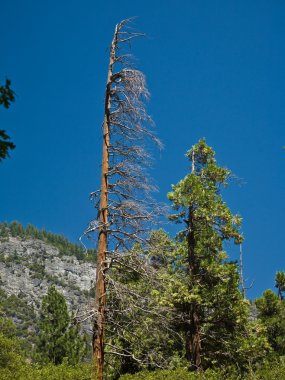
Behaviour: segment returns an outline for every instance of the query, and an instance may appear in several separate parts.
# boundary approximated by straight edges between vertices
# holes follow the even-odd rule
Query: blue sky
[[[160,190],[156,197],[164,202],[171,183],[175,183],[186,175],[189,166],[183,154],[203,136],[217,153],[218,162],[230,168],[240,179],[225,192],[225,198],[233,212],[239,212],[243,218],[245,273],[249,284],[254,281],[249,297],[259,296],[263,290],[274,285],[274,275],[277,270],[285,270],[284,255],[284,228],[285,151],[281,150],[285,142],[284,126],[285,118],[285,28],[284,17],[285,5],[284,1],[244,0],[124,1],[64,0],[60,1],[12,0],[1,3],[1,41],[0,84],[9,77],[17,94],[16,101],[9,110],[0,109],[0,128],[6,130],[18,147],[0,166],[0,220],[16,220],[62,234],[75,241],[96,213],[88,199],[90,191],[98,188],[104,89],[107,74],[108,50],[115,24],[126,17],[137,16],[136,28],[148,35],[133,45],[132,51],[137,58],[137,65],[146,75],[151,95],[149,110],[156,124],[158,134],[165,144],[164,152],[158,153],[152,174]],[[237,249],[232,249],[232,257],[237,258]]]

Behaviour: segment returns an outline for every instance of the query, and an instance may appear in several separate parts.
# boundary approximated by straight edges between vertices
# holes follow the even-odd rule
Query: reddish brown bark
[[[201,346],[200,323],[196,305],[193,305],[190,314],[190,326],[188,326],[186,333],[186,357],[190,364],[190,370],[202,370],[201,361],[201,352],[202,348]]]
[[[109,188],[108,184],[109,164],[109,155],[108,151],[110,143],[110,127],[111,87],[113,70],[113,66],[115,62],[115,55],[117,39],[117,26],[112,43],[110,53],[110,59],[107,82],[105,97],[105,110],[103,128],[102,168],[101,178],[100,201],[100,225],[98,243],[96,279],[95,308],[96,312],[93,330],[93,363],[94,367],[93,378],[95,380],[103,380],[104,368],[104,328],[105,318],[106,296],[106,282],[105,278],[106,260],[106,254],[108,247],[108,194]]]

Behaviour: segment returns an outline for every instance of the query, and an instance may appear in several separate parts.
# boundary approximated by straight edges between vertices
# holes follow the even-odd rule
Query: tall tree
[[[276,295],[272,290],[268,289],[269,290],[264,291],[262,297],[255,300],[255,302],[258,312],[258,317],[266,327],[266,331],[268,338],[268,340],[274,352],[280,355],[284,355],[285,353],[285,301],[280,299],[280,296]]]
[[[185,227],[178,235],[179,247],[176,253],[175,261],[171,264],[174,269],[176,281],[172,282],[174,299],[173,303],[181,315],[181,324],[184,330],[186,343],[185,344],[186,357],[190,365],[190,369],[197,370],[201,369],[204,350],[202,345],[214,348],[223,340],[229,342],[231,331],[235,332],[238,320],[241,316],[245,319],[244,309],[240,308],[241,295],[238,289],[239,278],[236,265],[224,262],[227,257],[223,249],[223,241],[233,239],[237,245],[243,240],[239,230],[241,220],[239,216],[233,215],[223,200],[219,190],[226,185],[231,172],[225,168],[217,166],[214,152],[202,138],[186,155],[191,162],[191,172],[176,185],[172,186],[173,191],[168,194],[168,198],[173,202],[173,206],[177,213],[169,218],[179,223],[183,223]],[[216,358],[220,350],[216,349]]]
[[[1,86],[0,87],[0,107],[2,104],[5,108],[9,108],[11,104],[15,99],[15,94],[14,92],[11,88],[11,81],[7,79],[5,85]],[[9,156],[9,150],[15,149],[15,145],[10,141],[9,142],[10,137],[7,134],[5,130],[0,130],[0,162],[4,159]]]
[[[150,130],[151,120],[145,111],[144,101],[148,98],[149,94],[147,90],[143,73],[133,68],[129,54],[124,54],[123,47],[140,34],[132,31],[128,24],[130,20],[124,20],[116,26],[114,35],[110,50],[110,57],[105,95],[105,109],[103,127],[102,167],[101,180],[101,186],[99,190],[91,194],[92,198],[100,198],[95,207],[99,210],[97,219],[91,222],[85,234],[98,233],[97,263],[95,305],[95,316],[93,334],[94,378],[103,380],[104,354],[104,328],[106,321],[106,300],[107,270],[117,261],[119,256],[130,252],[136,242],[142,244],[145,240],[146,225],[153,217],[156,212],[156,204],[150,200],[149,194],[154,188],[146,177],[145,170],[149,162],[149,157],[144,148],[147,138],[159,142]]]
[[[78,326],[72,323],[64,296],[56,290],[55,286],[49,286],[47,295],[43,297],[40,313],[39,328],[39,351],[45,362],[50,361],[56,365],[61,364],[64,358],[67,358],[70,364],[76,364],[85,355],[85,344],[84,339],[80,336]]]
[[[275,286],[278,290],[278,296],[281,301],[283,298],[283,293],[285,290],[285,272],[281,271],[279,271],[276,273],[275,280]]]

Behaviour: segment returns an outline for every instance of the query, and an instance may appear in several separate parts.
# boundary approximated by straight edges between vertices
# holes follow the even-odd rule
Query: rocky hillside
[[[36,334],[36,322],[42,298],[47,292],[48,287],[52,284],[56,285],[58,290],[64,295],[71,311],[76,312],[86,310],[92,299],[93,289],[93,283],[95,276],[94,252],[90,251],[85,252],[82,247],[72,244],[61,236],[48,233],[44,230],[38,231],[34,226],[29,226],[25,229],[19,224],[14,222],[9,225],[5,223],[0,225],[0,299],[2,312],[13,319],[18,328],[18,334],[27,337]]]

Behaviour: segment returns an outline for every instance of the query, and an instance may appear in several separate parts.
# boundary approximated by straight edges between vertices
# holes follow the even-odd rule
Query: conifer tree
[[[283,293],[285,290],[285,272],[279,271],[276,273],[275,280],[275,286],[278,290],[278,296],[281,301],[283,298]]]
[[[66,358],[70,364],[76,364],[85,355],[85,346],[84,339],[80,336],[78,327],[72,323],[64,296],[56,290],[55,286],[53,285],[49,287],[47,295],[43,298],[40,312],[39,329],[39,350],[44,362],[51,362],[56,365],[61,364],[64,358]]]
[[[11,88],[11,81],[7,79],[5,83],[5,85],[0,86],[0,105],[4,106],[5,108],[9,108],[11,104],[15,99],[15,94],[13,90]],[[0,130],[0,164],[3,159],[9,157],[9,151],[15,148],[15,144],[8,140],[11,138],[7,135],[7,134],[5,130]]]
[[[280,296],[275,294],[271,289],[267,289],[269,290],[264,291],[262,297],[255,300],[255,302],[258,312],[258,317],[262,322],[266,328],[267,337],[270,344],[275,353],[281,355],[285,355],[285,318],[284,320],[285,312],[285,301],[280,299]]]
[[[226,186],[231,172],[225,168],[217,166],[214,151],[206,144],[205,140],[200,140],[186,155],[191,162],[191,172],[177,184],[172,186],[173,190],[168,195],[177,213],[171,216],[170,219],[185,226],[177,236],[179,244],[172,261],[171,266],[173,276],[169,284],[169,291],[172,302],[178,313],[178,322],[185,335],[185,350],[190,369],[198,370],[207,365],[206,359],[213,360],[221,360],[221,353],[228,350],[234,335],[238,330],[238,323],[246,321],[246,314],[238,287],[239,279],[237,265],[225,261],[227,256],[223,249],[223,242],[232,238],[237,245],[243,240],[239,230],[241,220],[239,216],[233,215],[223,200],[220,193],[221,187]],[[215,353],[209,358],[210,352]]]

